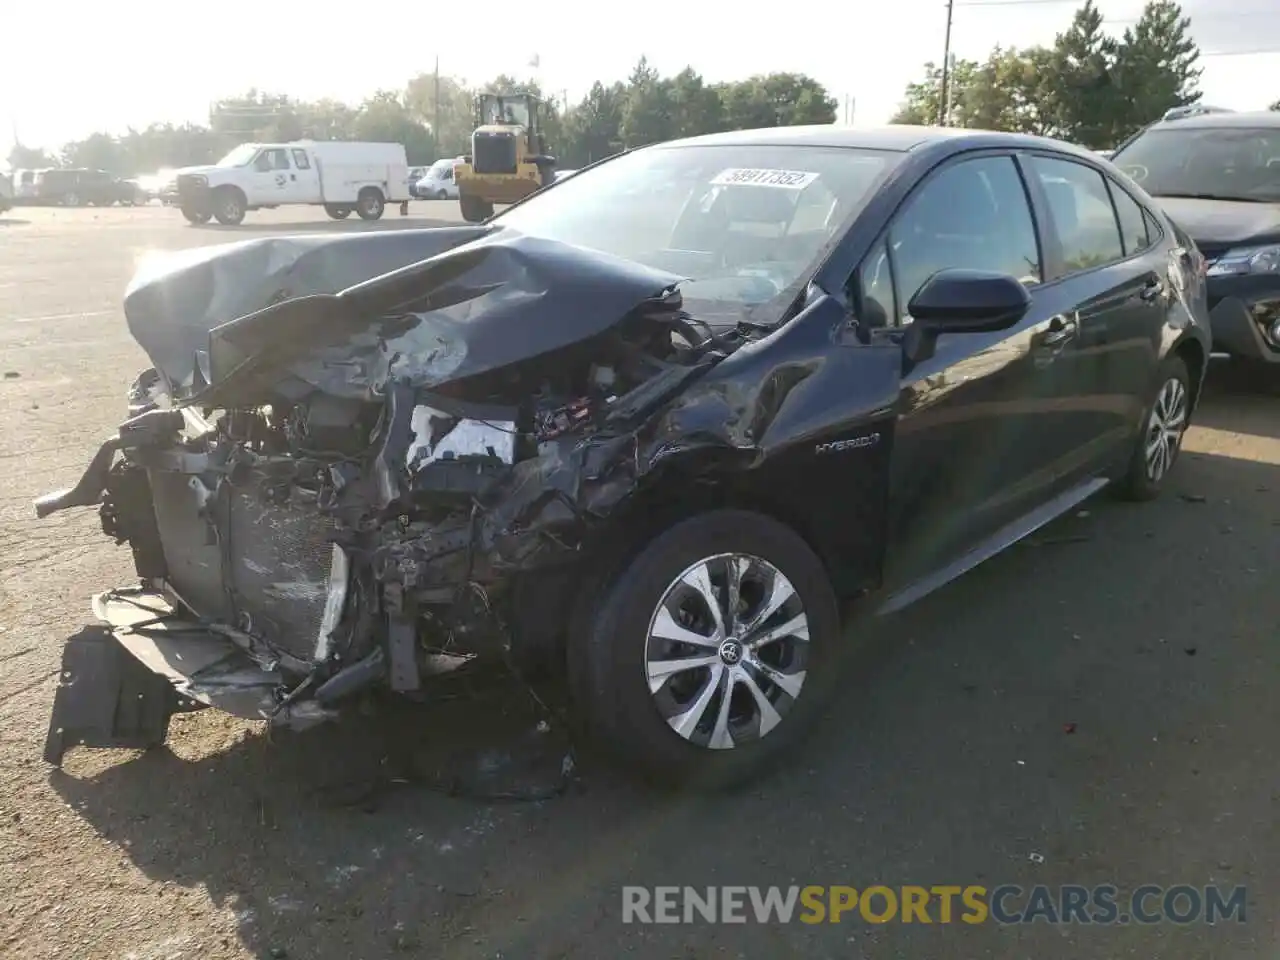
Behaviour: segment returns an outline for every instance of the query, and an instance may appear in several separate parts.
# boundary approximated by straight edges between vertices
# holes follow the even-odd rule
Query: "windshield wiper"
[[[1158,198],[1213,200],[1230,202],[1263,203],[1276,202],[1276,200],[1264,198],[1207,193],[1191,192],[1162,192],[1151,194]]]

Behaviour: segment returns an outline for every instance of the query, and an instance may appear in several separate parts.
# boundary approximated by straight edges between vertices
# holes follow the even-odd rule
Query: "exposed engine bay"
[[[105,533],[131,547],[142,585],[101,595],[94,607],[131,653],[194,702],[301,727],[331,715],[341,701],[380,682],[404,693],[477,657],[510,653],[513,619],[539,619],[517,608],[522,580],[581,561],[610,517],[660,461],[664,443],[650,421],[688,384],[752,338],[742,330],[715,331],[685,313],[675,277],[559,244],[466,243],[461,247],[343,291],[280,298],[260,310],[213,326],[189,364],[176,363],[171,324],[140,335],[142,307],[129,313],[130,325],[158,365],[138,378],[130,393],[129,418],[102,448],[78,486],[39,501],[38,513],[98,503]],[[135,306],[174,301],[174,276],[163,298],[150,285],[131,291]],[[193,643],[204,661],[213,639],[227,655],[192,673]],[[78,724],[64,718],[57,730],[72,739]]]

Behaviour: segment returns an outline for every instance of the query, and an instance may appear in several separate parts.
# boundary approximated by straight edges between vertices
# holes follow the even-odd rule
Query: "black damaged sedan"
[[[260,239],[173,255],[139,274],[124,297],[129,329],[155,365],[133,383],[127,418],[73,488],[41,499],[38,514],[97,504],[106,535],[130,546],[141,583],[104,592],[92,604],[110,631],[69,641],[45,755],[56,764],[71,743],[147,745],[163,740],[171,712],[202,704],[296,728],[315,724],[378,689],[428,696],[441,675],[496,657],[565,674],[583,727],[626,767],[675,784],[740,781],[788,751],[834,689],[844,643],[840,609],[888,613],[939,587],[1108,485],[1137,500],[1159,493],[1196,405],[1210,343],[1200,254],[1134,183],[1091,153],[1055,141],[1001,134],[904,127],[860,131],[826,126],[729,133],[635,150],[583,170],[481,225],[414,231]]]

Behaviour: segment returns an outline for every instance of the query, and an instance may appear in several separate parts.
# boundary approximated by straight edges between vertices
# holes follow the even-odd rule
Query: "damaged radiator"
[[[335,523],[306,502],[268,503],[256,491],[234,488],[210,496],[196,478],[176,473],[154,471],[150,473],[159,532],[172,586],[198,615],[235,625],[300,658],[311,658],[324,611]]]

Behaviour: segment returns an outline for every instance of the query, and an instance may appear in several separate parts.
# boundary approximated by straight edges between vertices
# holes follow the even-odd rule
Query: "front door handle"
[[[1062,344],[1076,336],[1078,332],[1078,322],[1074,317],[1070,317],[1060,314],[1052,318],[1049,324],[1048,330],[1043,337],[1043,344],[1051,346]]]
[[[1164,284],[1159,277],[1155,277],[1148,280],[1139,293],[1140,299],[1146,302],[1151,302],[1156,300],[1163,295],[1165,289]]]

